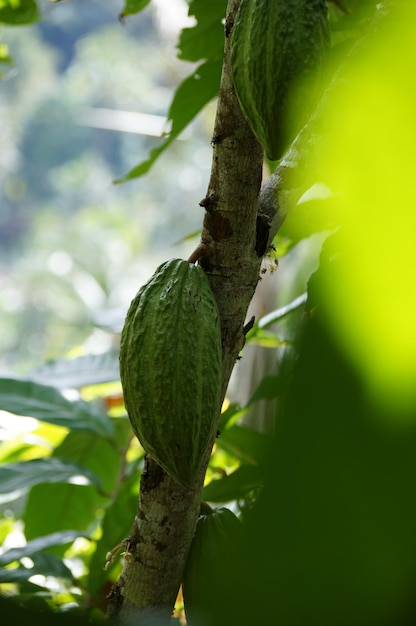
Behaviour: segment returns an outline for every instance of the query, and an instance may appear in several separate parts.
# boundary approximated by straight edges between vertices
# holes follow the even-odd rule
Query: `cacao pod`
[[[231,64],[236,93],[242,110],[251,128],[270,159],[278,160],[289,141],[306,121],[317,98],[319,81],[319,71],[329,45],[329,28],[326,0],[241,0],[232,31],[231,48]]]
[[[221,507],[206,515],[201,515],[198,520],[194,537],[192,541],[186,564],[182,586],[185,611],[188,626],[211,626],[218,621],[218,612],[223,611],[225,606],[229,603],[229,589],[235,575],[236,562],[235,541],[239,539],[242,532],[242,526],[240,520],[227,508]]]
[[[172,477],[182,485],[191,486],[199,470],[203,454],[214,432],[220,406],[222,349],[218,308],[207,277],[202,268],[180,259],[172,259],[159,266],[152,277],[139,291],[130,306],[121,335],[120,352],[120,373],[126,409],[134,432],[144,448],[165,470]]]

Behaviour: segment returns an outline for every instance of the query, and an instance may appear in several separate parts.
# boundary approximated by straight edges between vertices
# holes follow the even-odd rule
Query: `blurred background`
[[[153,1],[143,12],[120,22],[121,3],[110,0],[74,0],[69,3],[39,3],[44,18],[37,24],[19,28],[3,27],[1,40],[8,45],[14,64],[4,68],[0,89],[0,350],[0,370],[21,373],[43,361],[62,356],[77,345],[91,352],[107,350],[112,336],[93,326],[95,321],[106,324],[110,317],[98,318],[100,312],[126,307],[141,284],[149,277],[157,264],[173,256],[186,256],[197,240],[186,241],[186,237],[200,229],[203,213],[197,202],[204,196],[211,164],[210,136],[214,109],[209,107],[172,147],[165,153],[147,176],[118,186],[112,183],[148,156],[149,151],[160,143],[160,136],[166,128],[166,116],[175,88],[192,69],[192,64],[177,59],[174,53],[180,29],[187,21],[188,4],[182,0]]]
[[[198,203],[205,195],[211,167],[211,140],[215,111],[215,100],[208,104],[144,177],[115,186],[114,181],[148,158],[150,151],[161,144],[160,134],[168,130],[166,118],[175,89],[198,65],[175,57],[181,28],[194,25],[185,0],[154,0],[141,12],[120,21],[121,2],[98,0],[53,3],[45,0],[39,4],[43,20],[26,27],[3,27],[2,40],[7,45],[14,63],[4,67],[0,90],[0,328],[0,372],[21,375],[47,361],[62,357],[106,352],[118,340],[113,331],[119,331],[129,302],[159,263],[173,256],[187,257],[196,244],[204,214]],[[315,267],[321,236],[300,242],[282,261],[286,269],[263,276],[250,314],[259,317],[276,307],[278,287],[280,305],[303,293],[311,270]],[[239,399],[245,402],[269,366],[274,364],[276,354],[248,345],[245,360],[239,367]]]

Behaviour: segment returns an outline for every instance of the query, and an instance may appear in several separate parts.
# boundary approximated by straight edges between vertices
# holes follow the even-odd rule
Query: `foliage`
[[[20,529],[19,519],[24,520],[24,530],[28,543],[21,548],[11,548],[0,555],[0,562],[7,566],[0,581],[23,598],[26,582],[33,579],[40,594],[52,602],[55,594],[51,579],[58,579],[63,605],[80,600],[77,596],[82,592],[84,609],[103,606],[104,596],[110,582],[116,578],[120,565],[116,547],[128,536],[132,512],[136,504],[143,452],[137,441],[131,439],[129,423],[124,412],[114,353],[91,357],[82,357],[50,363],[32,372],[26,379],[0,379],[0,402],[3,410],[13,414],[22,425],[16,424],[17,437],[3,443],[1,450],[0,491],[4,496],[1,526],[10,531],[10,523]],[[256,399],[275,397],[276,386],[271,378],[268,385],[263,384],[246,407],[230,406],[224,413],[216,451],[212,458],[205,496],[212,502],[238,502],[241,509],[249,503],[262,482],[261,462],[270,443],[269,437],[237,424],[236,417],[242,415]],[[114,554],[106,570],[107,553],[113,550]],[[47,377],[54,386],[41,383]],[[24,415],[37,419],[25,420]]]
[[[194,241],[183,237],[200,229],[201,210],[197,204],[203,193],[204,173],[209,171],[210,145],[206,128],[211,116],[210,110],[190,129],[188,140],[178,141],[160,161],[160,166],[136,184],[113,186],[112,180],[124,172],[159,141],[155,136],[83,126],[94,116],[111,111],[116,116],[145,114],[163,122],[174,86],[180,82],[190,65],[183,67],[156,39],[156,20],[149,12],[123,26],[118,22],[112,0],[84,2],[73,0],[63,4],[44,3],[45,19],[31,28],[15,28],[5,25],[2,34],[14,59],[0,85],[0,107],[4,130],[0,158],[0,270],[1,276],[0,311],[2,330],[0,341],[0,369],[21,372],[46,360],[59,358],[75,346],[80,350],[99,352],[116,345],[116,339],[93,326],[99,316],[101,324],[118,311],[121,319],[131,296],[151,273],[153,268],[169,256],[186,256]]]

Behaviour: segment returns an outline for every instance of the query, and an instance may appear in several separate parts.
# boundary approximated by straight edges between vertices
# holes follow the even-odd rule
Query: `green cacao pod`
[[[187,560],[182,585],[184,604],[187,622],[191,626],[211,626],[218,621],[218,612],[224,613],[224,608],[229,602],[230,587],[236,572],[236,543],[242,532],[242,525],[238,518],[228,509],[222,507],[199,517]]]
[[[145,450],[164,468],[167,473],[182,485],[191,486],[200,467],[203,454],[214,432],[220,403],[222,350],[218,308],[207,277],[202,268],[180,259],[172,259],[159,266],[153,276],[139,291],[130,306],[121,335],[120,354],[120,372],[125,404],[133,430]]]
[[[320,74],[319,70],[330,42],[326,0],[241,0],[232,31],[231,48],[231,61],[234,84],[241,108],[254,133],[265,150],[268,157],[274,160],[279,158],[289,141],[306,121],[317,98]]]

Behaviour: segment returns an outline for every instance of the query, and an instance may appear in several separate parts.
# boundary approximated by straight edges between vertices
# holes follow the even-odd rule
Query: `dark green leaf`
[[[120,179],[116,180],[115,183],[121,183],[141,176],[147,173],[157,159],[181,133],[203,107],[217,95],[218,91],[222,65],[222,59],[214,59],[216,60],[206,62],[199,66],[193,74],[185,79],[178,88],[175,94],[169,111],[168,118],[172,123],[171,131],[166,141],[156,148],[151,151],[148,159],[132,169],[130,172]]]
[[[66,460],[50,457],[48,458],[37,459],[10,464],[5,464],[0,467],[0,493],[7,493],[27,489],[35,485],[43,483],[48,483],[67,482],[76,477],[82,477],[90,484],[95,485],[100,491],[102,488],[101,482],[97,476],[92,472],[83,467]]]
[[[258,466],[249,466],[243,465],[227,477],[211,481],[203,490],[203,500],[211,502],[223,503],[238,499],[243,498],[251,491],[261,485],[263,481],[263,475]]]
[[[37,5],[34,0],[20,0],[16,3],[9,0],[0,0],[0,21],[12,25],[21,25],[35,22],[40,18]]]
[[[349,355],[343,354],[318,304],[327,297],[323,290],[315,312],[303,330],[299,353],[291,383],[288,387],[284,411],[280,411],[273,451],[269,458],[264,488],[252,512],[249,539],[242,547],[241,574],[235,583],[241,597],[253,597],[256,601],[246,603],[239,614],[262,625],[273,612],[275,624],[310,624],[324,626],[382,626],[414,623],[414,576],[416,556],[416,503],[413,497],[416,441],[416,406],[410,407],[405,420],[401,420],[393,404],[382,405],[371,402],[358,368],[354,371]],[[247,571],[256,571],[256,577],[247,580]]]
[[[281,229],[279,235],[290,239],[293,245],[301,240],[309,237],[314,234],[325,231],[331,231],[339,226],[340,218],[333,207],[334,203],[332,197],[323,197],[321,198],[312,198],[306,201],[300,203],[294,207]]]
[[[145,8],[150,2],[150,0],[126,0],[124,7],[120,15],[120,18],[124,18],[128,15],[136,14]]]
[[[282,390],[282,386],[281,382],[277,376],[265,376],[260,382],[250,399],[247,406],[259,400],[270,400],[278,397]]]
[[[119,381],[119,370],[118,353],[112,351],[102,354],[81,356],[77,358],[58,360],[46,363],[29,372],[26,376],[26,379],[42,384],[48,384],[60,389],[77,388],[84,386],[116,381]]]
[[[100,410],[97,405],[79,400],[71,401],[67,399],[55,388],[30,381],[8,378],[0,378],[0,408],[15,414],[28,416],[71,429],[94,433],[107,437],[112,436],[114,431],[112,423],[107,414]]]
[[[220,426],[219,424],[220,434],[224,430],[228,423],[232,420],[233,422],[237,420],[239,415],[243,410],[238,403],[231,403],[224,412],[220,415]]]
[[[72,542],[81,535],[87,538],[90,537],[75,530],[63,530],[65,531],[55,532],[45,536],[39,537],[30,541],[24,546],[16,548],[13,548],[0,555],[0,566],[3,566],[14,561],[17,561],[24,557],[31,557],[35,554],[54,546],[67,544]]]
[[[27,568],[20,566],[16,568],[8,569],[4,568],[0,569],[0,583],[12,582],[19,583],[25,582],[35,575],[51,576],[68,580],[73,581],[74,579],[72,572],[61,559],[50,553],[44,552],[40,552],[35,554],[30,554],[30,557],[33,562],[33,567]],[[24,556],[29,556],[25,554]]]
[[[172,121],[172,133],[179,134],[189,123],[204,106],[218,94],[222,65],[222,59],[218,59],[209,60],[198,67],[193,74],[186,78],[178,88],[175,94],[169,110],[168,119]]]
[[[83,532],[87,532],[97,521],[99,511],[109,499],[100,496],[95,487],[64,483],[62,484],[42,484],[36,485],[30,490],[24,515],[26,537],[30,539],[59,530],[63,530],[69,526]],[[60,554],[63,552],[55,548],[54,553]]]
[[[29,539],[58,530],[63,530],[69,527],[81,530],[86,530],[97,523],[98,510],[108,503],[108,499],[99,494],[94,486],[80,486],[72,484],[48,485],[35,485],[29,493],[25,513],[25,535]],[[71,431],[54,452],[54,457],[70,459],[74,463],[82,465],[100,478],[106,493],[112,493],[119,474],[123,456],[108,440],[81,431]],[[121,448],[125,446],[130,433],[130,427],[128,421],[116,420],[116,433],[117,443]],[[43,514],[48,509],[48,515]],[[53,501],[53,508],[49,505]]]
[[[9,583],[20,583],[25,582],[36,573],[30,569],[25,568],[21,566],[20,567],[7,569],[5,568],[0,569],[0,584]]]
[[[91,595],[99,600],[98,597],[102,591],[104,584],[109,578],[110,570],[105,570],[104,567],[106,563],[106,555],[125,539],[129,536],[132,522],[132,517],[137,507],[140,475],[136,474],[123,483],[116,498],[106,510],[102,528],[102,535],[97,543],[96,548],[89,565],[88,590]],[[115,558],[115,564],[119,562],[116,549],[114,556]]]
[[[256,464],[263,460],[270,446],[270,438],[266,435],[244,426],[235,425],[230,428],[223,430],[217,440],[217,446],[231,454],[245,463]]]
[[[150,151],[150,154],[148,159],[142,162],[131,170],[123,177],[114,181],[115,184],[120,184],[129,180],[140,177],[147,173],[153,165],[157,159],[169,146],[177,137],[179,133],[175,135],[171,132],[168,139],[163,143],[159,146]]]
[[[189,15],[193,15],[197,22],[194,27],[183,29],[179,40],[178,47],[180,51],[178,58],[190,61],[197,61],[201,59],[211,59],[222,56],[224,44],[224,26],[222,22],[225,17],[226,7],[227,3],[226,0],[212,0],[208,2],[205,0],[191,0],[189,8]]]

